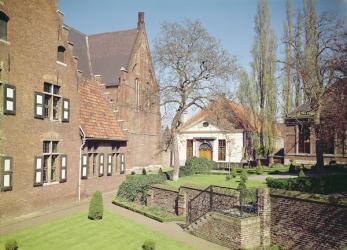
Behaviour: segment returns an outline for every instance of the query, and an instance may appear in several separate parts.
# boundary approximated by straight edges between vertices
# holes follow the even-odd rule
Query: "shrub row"
[[[196,174],[199,172],[208,171],[212,170],[216,165],[217,164],[213,161],[208,160],[204,158],[192,157],[191,159],[187,160],[185,166],[181,167],[179,173],[180,177],[184,176],[188,176]]]
[[[145,201],[146,195],[149,189],[152,184],[157,184],[162,183],[167,179],[165,175],[163,174],[152,174],[150,175],[134,175],[128,176],[127,180],[124,181],[120,186],[117,193],[117,196],[120,197],[124,198],[129,201],[134,201],[138,198],[140,198],[140,201],[143,202]]]
[[[266,180],[268,187],[273,188],[305,192],[309,193],[326,194],[345,192],[347,191],[347,175],[328,175],[330,176],[309,177],[287,178],[283,179],[279,179],[267,178]]]

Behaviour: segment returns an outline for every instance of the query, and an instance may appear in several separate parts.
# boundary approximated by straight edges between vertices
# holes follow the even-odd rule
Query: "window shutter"
[[[69,122],[70,116],[70,100],[66,98],[63,98],[62,101],[62,121],[65,122]]]
[[[36,118],[43,119],[44,117],[44,95],[43,93],[35,92],[34,101],[34,109],[35,107],[34,113],[34,117]]]
[[[123,152],[121,155],[121,162],[120,173],[123,174],[125,173],[125,156]]]
[[[43,156],[37,156],[36,158],[35,156],[34,169],[34,186],[42,186],[43,184]]]
[[[15,115],[16,113],[16,87],[11,85],[5,84],[4,87],[4,114],[11,115]]]
[[[100,154],[99,159],[99,177],[103,176],[104,172],[104,154]]]
[[[83,154],[82,157],[81,175],[81,179],[87,179],[88,171],[88,154]]]
[[[1,183],[1,191],[10,191],[12,190],[13,180],[12,182],[13,165],[13,161],[12,157],[11,157],[6,156],[2,158],[2,170],[0,185]]]
[[[60,172],[60,183],[66,182],[67,180],[67,155],[61,155],[60,158],[61,156]]]
[[[110,176],[112,175],[112,154],[108,154],[107,157],[108,157],[107,162],[107,175]]]

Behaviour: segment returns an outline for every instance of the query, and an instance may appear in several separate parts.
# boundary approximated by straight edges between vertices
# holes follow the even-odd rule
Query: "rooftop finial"
[[[138,28],[143,27],[144,23],[144,12],[138,12]]]

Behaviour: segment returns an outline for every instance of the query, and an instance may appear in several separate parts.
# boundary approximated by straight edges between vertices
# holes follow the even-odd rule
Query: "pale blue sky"
[[[137,26],[137,11],[145,11],[145,20],[148,37],[150,44],[160,31],[160,25],[163,21],[174,22],[179,22],[187,18],[195,20],[199,19],[210,33],[222,42],[223,47],[238,58],[238,63],[248,69],[251,60],[250,51],[253,42],[254,34],[254,18],[256,11],[256,0],[156,0],[60,0],[60,9],[65,15],[65,23],[87,34],[91,34],[133,28]],[[286,0],[269,0],[269,3],[272,25],[276,32],[278,38],[282,38],[283,24],[285,20],[285,12]],[[317,12],[329,11],[341,16],[347,16],[347,0],[317,0]],[[302,9],[302,0],[294,0],[294,9]],[[278,53],[281,57],[282,49],[279,46]]]

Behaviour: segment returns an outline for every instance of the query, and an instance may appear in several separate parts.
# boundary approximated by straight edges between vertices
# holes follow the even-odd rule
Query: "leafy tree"
[[[173,115],[170,128],[170,143],[173,154],[174,162],[174,171],[172,176],[173,180],[179,179],[179,160],[177,134],[180,129],[182,124],[181,117],[189,109],[193,107],[202,108],[218,94],[225,90],[225,85],[228,81],[235,70],[235,61],[216,39],[209,34],[199,21],[193,21],[187,20],[183,24],[177,23],[163,23],[161,27],[161,32],[155,41],[154,46],[154,60],[157,66],[158,72],[158,79],[160,84],[161,104],[165,110],[172,111]]]
[[[252,51],[253,60],[251,64],[253,73],[251,84],[255,94],[256,100],[254,106],[255,113],[259,122],[259,132],[255,134],[254,143],[256,147],[257,155],[266,156],[273,151],[273,143],[274,139],[273,126],[276,118],[277,108],[276,82],[275,78],[277,58],[276,57],[276,52],[277,44],[275,34],[270,25],[270,18],[267,0],[261,0],[258,2],[257,13],[255,19],[255,39]],[[251,97],[252,100],[255,97]]]

